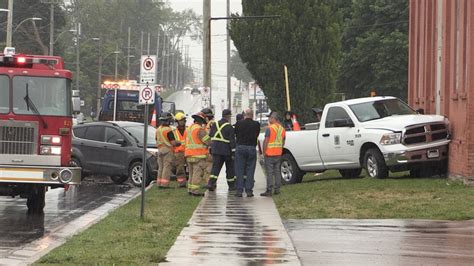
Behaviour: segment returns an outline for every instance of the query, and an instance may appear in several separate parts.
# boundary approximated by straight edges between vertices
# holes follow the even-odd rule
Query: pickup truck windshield
[[[349,106],[352,111],[360,122],[364,122],[372,120],[380,119],[388,116],[397,115],[405,115],[416,114],[416,112],[405,103],[397,99],[388,99],[386,100],[382,100],[357,104],[354,104]]]
[[[41,115],[46,116],[72,116],[71,103],[71,81],[63,78],[36,77],[28,76],[15,76],[13,79],[13,112],[16,114],[34,114],[34,112],[27,104],[24,98],[26,94],[26,87],[28,87],[28,96],[32,101]]]
[[[9,80],[8,76],[2,75],[0,75],[0,113],[4,114],[9,112]]]

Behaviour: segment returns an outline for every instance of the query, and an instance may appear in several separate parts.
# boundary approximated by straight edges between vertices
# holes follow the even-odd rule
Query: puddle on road
[[[116,185],[104,178],[101,178],[94,182],[88,181],[87,180],[77,187],[73,186],[67,191],[61,188],[49,190],[46,194],[46,204],[44,210],[44,214],[38,215],[27,214],[26,200],[18,197],[14,198],[0,197],[0,249],[7,248],[18,247],[41,237],[50,231],[71,221],[111,200],[115,195],[125,193],[133,187],[130,185]]]

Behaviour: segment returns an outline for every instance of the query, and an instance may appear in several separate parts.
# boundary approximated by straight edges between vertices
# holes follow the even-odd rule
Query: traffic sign
[[[140,87],[139,98],[139,105],[141,105],[154,104],[155,98],[155,89],[152,88],[147,85]]]
[[[156,79],[156,55],[142,55],[141,59],[140,78],[140,83],[155,83]]]

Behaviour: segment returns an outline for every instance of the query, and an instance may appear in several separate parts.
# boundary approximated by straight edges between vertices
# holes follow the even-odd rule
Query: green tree
[[[408,0],[359,0],[352,2],[351,11],[347,18],[342,41],[342,47],[343,53],[338,81],[338,88],[349,97],[369,97],[370,91],[375,90],[378,95],[391,95],[406,99],[408,82]]]
[[[243,61],[268,98],[270,109],[283,112],[286,104],[283,66],[287,65],[289,72],[289,79],[292,110],[300,115],[304,120],[309,121],[311,117],[310,108],[314,106],[321,106],[327,102],[335,90],[340,46],[342,15],[338,8],[339,2],[331,0],[301,0],[297,1],[285,0],[278,1],[270,0],[242,0],[243,16],[264,15],[277,15],[281,17],[274,19],[232,20],[231,25],[231,36]]]
[[[246,66],[247,65],[242,62],[242,60],[239,55],[238,51],[233,50],[232,53],[230,60],[230,64],[231,72],[232,76],[245,83],[248,83],[252,81],[252,76],[248,70]]]

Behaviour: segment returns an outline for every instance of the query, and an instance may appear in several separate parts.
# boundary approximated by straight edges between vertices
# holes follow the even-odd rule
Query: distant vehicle
[[[121,89],[117,90],[116,115],[116,121],[120,121],[143,122],[144,113],[143,106],[138,105],[139,94],[139,90],[125,90]],[[104,97],[99,115],[99,121],[109,121],[113,120],[114,108],[115,100],[114,102],[115,94],[115,90],[111,89],[106,91]],[[149,108],[149,123],[155,110],[158,118],[162,112],[168,112],[175,113],[175,103],[173,102],[164,101],[157,92],[155,95],[155,101],[154,108]]]
[[[194,95],[201,94],[201,92],[198,88],[194,88],[191,90],[191,94]]]
[[[324,108],[318,130],[287,131],[286,138],[281,164],[281,172],[283,180],[287,183],[300,183],[305,172],[321,172],[332,169],[338,170],[343,177],[348,178],[358,177],[365,168],[369,177],[376,178],[384,178],[389,175],[389,171],[396,172],[409,170],[412,177],[422,176],[426,177],[437,174],[445,174],[447,169],[448,147],[450,140],[448,121],[445,117],[438,115],[423,115],[409,107],[406,103],[394,97],[369,97],[327,104]],[[264,135],[260,134],[258,143],[263,144]]]
[[[184,87],[183,90],[186,91],[190,91],[193,89],[190,87]]]
[[[113,122],[93,122],[81,124],[73,127],[72,152],[71,165],[82,168],[83,177],[93,175],[103,175],[110,176],[113,182],[119,185],[129,179],[136,186],[141,186],[142,178],[142,166],[144,125],[142,123],[119,121]],[[146,186],[155,178],[157,168],[156,151],[155,128],[150,125],[148,129],[147,148],[148,152],[147,165],[148,165]]]

